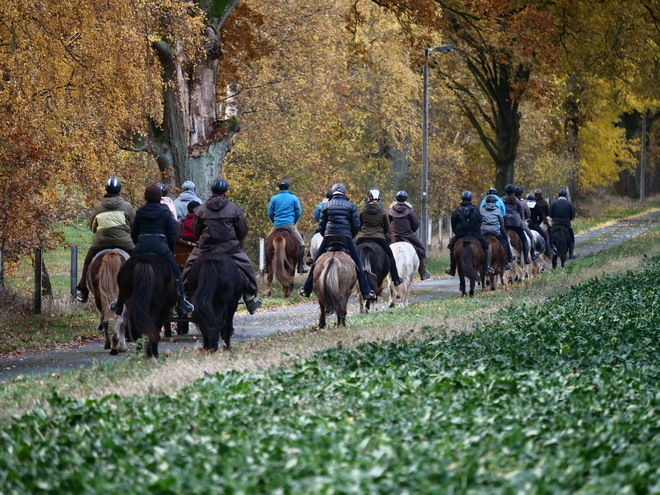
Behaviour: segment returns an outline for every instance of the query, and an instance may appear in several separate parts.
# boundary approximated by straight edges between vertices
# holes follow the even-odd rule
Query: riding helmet
[[[533,193],[529,193],[527,196],[527,200],[530,201],[534,201],[535,199],[535,194]]]
[[[516,186],[515,189],[515,194],[517,197],[521,197],[523,193],[524,192],[522,187],[518,186]]]
[[[538,188],[534,190],[534,194],[536,197],[537,198],[542,198],[543,191],[539,188]]]
[[[568,191],[564,188],[563,188],[559,190],[558,195],[560,197],[567,197],[568,195]]]
[[[504,192],[509,195],[515,193],[515,186],[512,184],[507,184],[504,189]]]
[[[146,187],[144,194],[144,199],[149,203],[160,203],[162,197],[162,193],[161,189],[159,185],[151,185]]]
[[[376,201],[380,200],[380,193],[379,189],[375,188],[371,188],[373,189],[370,189],[368,196],[369,201]]]
[[[472,196],[473,198],[472,192],[468,190],[466,190],[462,192],[461,196],[461,200],[468,201],[472,201]]]
[[[279,181],[278,186],[280,190],[288,190],[290,186],[290,182],[288,180],[284,179],[283,179]]]
[[[493,195],[488,195],[485,200],[486,203],[495,203],[497,202],[497,198]]]
[[[333,195],[336,194],[346,194],[346,189],[344,185],[340,183],[334,184],[331,190]]]
[[[492,195],[497,195],[497,189],[493,187],[492,187],[488,189],[487,194],[489,195],[494,194]]]
[[[194,192],[195,192],[196,188],[194,182],[187,180],[182,185],[182,191],[184,191],[188,190]]]
[[[168,192],[169,194],[169,189],[167,186],[167,185],[161,183],[159,186],[161,190],[162,196],[163,197],[167,196]]]
[[[111,177],[106,181],[105,185],[105,189],[108,194],[117,194],[120,192],[121,188],[121,184],[120,180],[116,177]]]
[[[400,202],[404,202],[408,200],[408,193],[405,191],[401,190],[396,193],[396,198],[395,196],[396,201]]]
[[[226,192],[228,189],[228,182],[223,178],[219,177],[215,179],[214,180],[211,185],[211,191],[215,193],[219,193]]]
[[[332,190],[328,190],[325,197],[328,199],[330,199],[332,196]]]

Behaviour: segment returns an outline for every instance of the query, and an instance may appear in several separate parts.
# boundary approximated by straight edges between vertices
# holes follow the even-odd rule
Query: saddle
[[[351,254],[350,253],[347,247],[343,242],[339,241],[333,241],[328,244],[328,245],[325,251],[326,252],[342,252],[347,254]]]
[[[273,232],[281,232],[290,233],[290,231],[284,228],[275,228],[277,229]]]

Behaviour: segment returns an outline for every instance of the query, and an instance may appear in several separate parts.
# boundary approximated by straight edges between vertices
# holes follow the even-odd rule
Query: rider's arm
[[[248,232],[248,227],[247,222],[242,209],[235,219],[235,231],[237,239],[242,240],[245,238]]]
[[[275,196],[273,196],[270,201],[269,203],[268,212],[268,216],[272,223],[274,221],[275,211]]]
[[[359,233],[361,226],[360,219],[358,215],[357,208],[354,204],[352,204],[351,211],[351,217],[350,221],[351,225],[351,232],[353,238]]]
[[[292,223],[296,224],[300,218],[302,214],[302,210],[300,202],[298,198],[296,196],[294,203],[294,222]]]

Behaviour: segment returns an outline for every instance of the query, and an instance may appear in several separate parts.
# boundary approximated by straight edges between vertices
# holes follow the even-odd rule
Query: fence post
[[[70,287],[71,297],[75,300],[77,296],[77,270],[78,250],[77,246],[71,246],[71,254]]]
[[[448,220],[448,226],[449,238],[451,239],[453,236],[453,231],[450,220],[449,222]]]
[[[259,267],[260,273],[264,274],[263,273],[265,269],[266,265],[265,260],[265,238],[261,237],[259,237]]]
[[[41,314],[42,306],[42,250],[38,248],[35,251],[35,262],[34,291],[34,310],[35,314]]]
[[[432,228],[433,222],[432,218],[427,220],[426,235],[427,239],[426,240],[426,249],[429,253],[432,248]]]
[[[438,220],[438,235],[439,247],[440,251],[442,251],[443,245],[443,217],[441,216]]]

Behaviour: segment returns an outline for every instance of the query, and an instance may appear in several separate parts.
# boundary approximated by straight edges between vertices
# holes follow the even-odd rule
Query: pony
[[[123,265],[129,258],[129,254],[123,250],[119,249],[105,249],[96,254],[90,263],[86,279],[87,286],[92,293],[94,297],[95,304],[100,314],[100,322],[98,326],[98,331],[104,334],[104,349],[112,349],[109,327],[109,322],[110,318],[113,313],[110,307],[110,303],[117,299],[119,291],[117,280],[117,275]]]
[[[317,296],[320,307],[319,328],[324,328],[326,324],[326,314],[336,313],[337,317],[337,327],[344,326],[347,312],[347,304],[353,287],[357,281],[356,267],[349,254],[339,251],[330,251],[322,254],[317,260],[314,267],[315,271],[313,289]]]
[[[484,235],[489,247],[489,263],[495,273],[488,275],[487,281],[492,291],[496,290],[497,281],[498,275],[501,283],[504,283],[504,271],[503,266],[506,262],[507,256],[506,252],[500,241],[496,237],[489,235]]]
[[[377,243],[368,241],[358,245],[357,250],[364,272],[367,281],[371,289],[378,297],[382,292],[382,287],[384,279],[388,276],[390,269],[390,265],[389,258],[383,249]],[[360,308],[360,313],[368,313],[372,305],[376,301],[364,301],[360,292],[359,296]]]
[[[233,318],[244,290],[244,283],[236,264],[230,256],[222,252],[201,253],[186,276],[186,290],[191,296],[191,300],[195,307],[192,317],[203,337],[204,349],[214,352],[218,350],[219,338],[223,340],[226,349],[230,349],[230,340],[233,333]]]
[[[531,245],[541,256],[534,260],[533,259],[531,264],[532,270],[535,274],[545,273],[547,266],[544,258],[548,256],[548,254],[546,251],[546,245],[545,240],[540,233],[535,230],[530,229],[532,234]]]
[[[512,264],[513,269],[508,277],[509,283],[518,282],[524,278],[528,278],[526,275],[526,266],[524,262],[523,243],[516,231],[509,229],[505,229],[509,238],[512,254],[517,258]]]
[[[456,265],[458,275],[460,279],[460,290],[464,297],[467,295],[466,290],[465,276],[470,280],[470,288],[469,295],[471,298],[474,294],[475,283],[479,281],[483,288],[485,280],[483,270],[483,249],[478,239],[467,236],[459,239],[456,243],[453,250],[453,255]]]
[[[278,230],[269,235],[266,241],[266,263],[268,276],[267,279],[267,287],[265,295],[270,296],[272,292],[272,283],[274,278],[281,284],[284,297],[289,297],[293,290],[294,278],[300,251],[300,246],[292,234],[283,230]]]
[[[556,249],[556,253],[552,258],[552,268],[557,269],[557,258],[560,257],[561,269],[565,269],[565,263],[570,242],[570,233],[567,227],[560,225],[552,225],[554,242]]]
[[[310,242],[309,253],[310,256],[312,260],[314,259],[322,242],[323,238],[323,237],[319,232],[315,233]]]
[[[412,244],[405,242],[395,242],[390,245],[394,256],[399,276],[404,282],[398,286],[394,286],[393,282],[389,273],[387,277],[389,289],[389,307],[404,307],[408,306],[409,295],[414,275],[418,271],[419,265],[419,258]]]
[[[123,265],[118,274],[118,279],[119,292],[125,303],[124,316],[116,318],[115,329],[117,333],[122,330],[118,322],[127,323],[134,340],[144,335],[149,339],[145,347],[147,356],[158,357],[158,344],[160,340],[160,330],[168,319],[169,314],[177,299],[177,291],[175,283],[175,277],[167,263],[155,254],[134,255]],[[123,330],[119,336],[121,343],[123,337]]]

